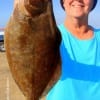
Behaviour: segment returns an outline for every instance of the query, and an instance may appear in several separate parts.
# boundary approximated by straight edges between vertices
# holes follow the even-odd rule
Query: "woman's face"
[[[79,18],[83,16],[87,16],[89,12],[90,12],[93,5],[94,0],[63,0],[63,5],[65,9],[65,13],[66,12],[68,16],[73,17]]]

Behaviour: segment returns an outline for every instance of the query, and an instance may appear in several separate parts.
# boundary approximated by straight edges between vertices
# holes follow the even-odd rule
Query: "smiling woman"
[[[61,75],[55,86],[50,90],[46,98],[46,100],[99,100],[100,96],[100,55],[100,29],[96,29],[89,25],[88,22],[90,12],[94,9],[97,3],[97,1],[95,0],[60,0],[62,6],[66,14],[64,22],[59,25],[58,26],[62,38],[60,46],[60,52],[62,64],[61,65]]]

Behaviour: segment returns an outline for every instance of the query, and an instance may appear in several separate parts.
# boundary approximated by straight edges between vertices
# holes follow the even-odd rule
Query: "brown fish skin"
[[[21,0],[24,1],[19,3],[18,0],[15,2],[14,9],[13,13],[6,27],[5,32],[5,44],[7,57],[10,69],[13,77],[19,87],[27,99],[28,100],[39,100],[42,94],[45,95],[55,83],[58,79],[59,78],[61,69],[60,68],[60,63],[59,44],[60,46],[61,37],[56,25],[53,13],[52,6],[52,1],[48,0]]]

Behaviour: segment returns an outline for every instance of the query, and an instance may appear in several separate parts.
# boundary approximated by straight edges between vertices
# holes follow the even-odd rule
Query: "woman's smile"
[[[82,18],[88,16],[88,14],[90,11],[93,5],[93,1],[92,3],[91,0],[64,0],[63,7],[64,5],[65,11],[69,17],[78,18]]]
[[[71,4],[73,5],[72,6],[76,8],[83,8],[84,6],[84,4],[75,2]]]

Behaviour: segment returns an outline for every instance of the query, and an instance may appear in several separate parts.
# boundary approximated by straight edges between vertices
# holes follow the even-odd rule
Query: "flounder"
[[[10,69],[13,77],[19,87],[27,99],[28,100],[39,100],[40,97],[47,94],[47,93],[57,81],[60,75],[61,70],[60,67],[60,62],[61,64],[60,58],[59,47],[61,39],[60,33],[58,29],[54,18],[52,1],[50,0],[15,0],[13,12],[6,27],[5,32],[5,43],[6,53]]]

